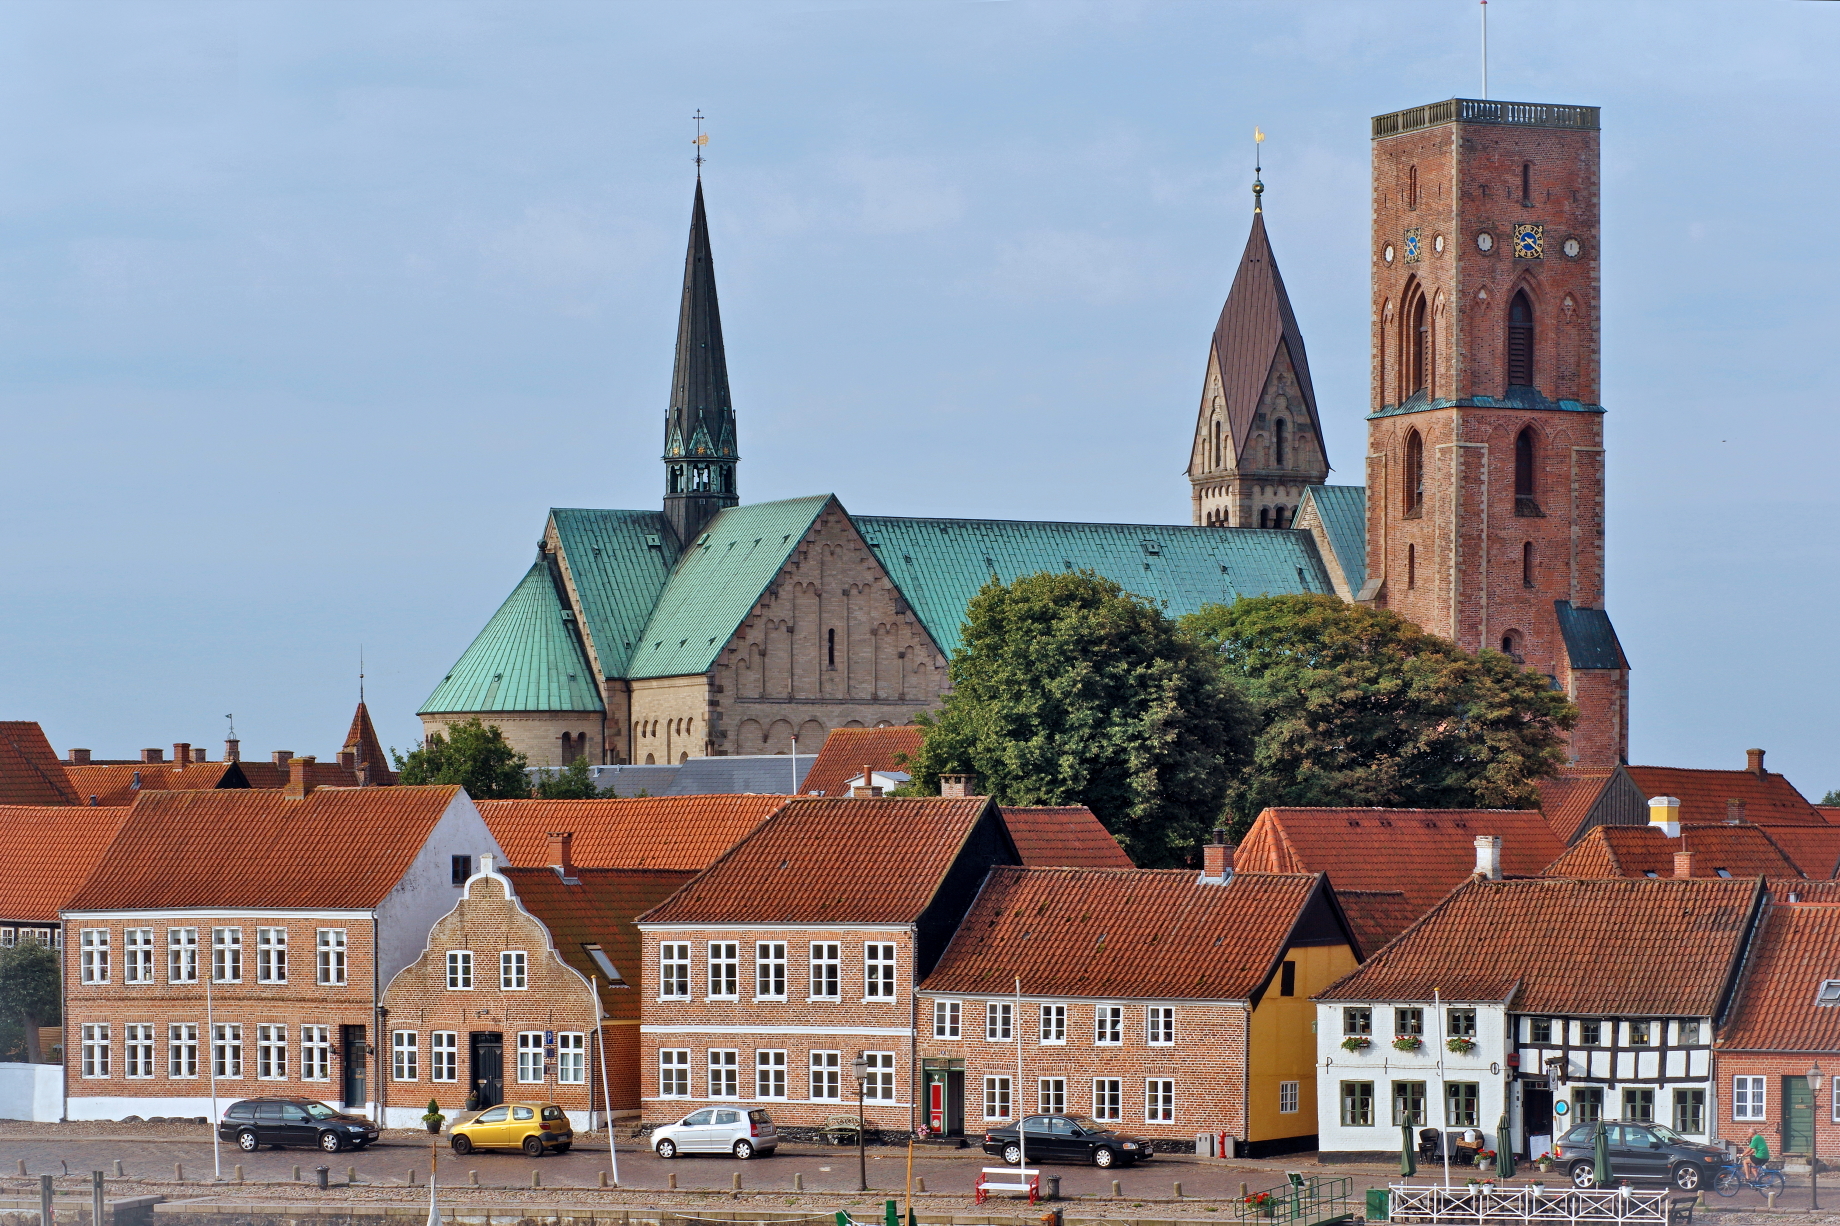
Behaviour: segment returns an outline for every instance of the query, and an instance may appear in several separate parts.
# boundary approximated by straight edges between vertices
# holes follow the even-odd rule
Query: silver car
[[[709,1107],[693,1112],[677,1122],[659,1127],[652,1135],[654,1149],[660,1158],[671,1159],[682,1153],[721,1153],[745,1160],[759,1154],[771,1154],[777,1147],[777,1131],[767,1110],[735,1107]]]

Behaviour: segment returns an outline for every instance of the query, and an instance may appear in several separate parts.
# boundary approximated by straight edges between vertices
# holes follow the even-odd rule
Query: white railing
[[[1670,1221],[1670,1194],[1664,1190],[1637,1190],[1626,1186],[1612,1189],[1575,1189],[1563,1186],[1549,1188],[1529,1186],[1493,1188],[1431,1185],[1390,1184],[1390,1217],[1393,1222],[1452,1223],[1516,1222],[1521,1223],[1598,1223],[1635,1226],[1663,1226]]]

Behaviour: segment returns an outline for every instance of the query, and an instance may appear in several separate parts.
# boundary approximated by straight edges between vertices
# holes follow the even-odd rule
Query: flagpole
[[[598,992],[598,976],[591,976],[591,990],[597,1021],[596,1029],[604,1106],[608,1133],[609,1153],[613,1186],[618,1187],[620,1182],[617,1161],[617,1149],[612,1112],[610,1086],[607,1075],[605,1048],[605,1029],[601,1022],[601,1010]]]
[[[1488,97],[1487,6],[1488,0],[1480,0],[1481,24],[1481,57],[1482,85],[1481,96],[1485,101]]]
[[[1021,999],[1020,976],[1015,977],[1015,1014],[1012,1020],[1012,1029],[1016,1044],[1017,1065],[1015,1099],[1018,1124],[1019,1169],[1026,1169],[1026,1138],[1023,1090],[1023,1053],[1021,1020]]]
[[[1439,1076],[1439,1094],[1442,1109],[1447,1111],[1448,1103],[1444,1054],[1443,1021],[1440,990],[1434,988],[1434,1010],[1437,1019],[1439,1038],[1437,1061]],[[1444,1178],[1444,1188],[1450,1188],[1448,1118],[1440,1129],[1440,1150],[1443,1156]]]
[[[212,983],[215,970],[215,950],[213,949],[211,962],[207,965],[205,978],[207,998],[207,1056],[209,1060],[211,1093],[211,1130],[213,1149],[215,1179],[222,1180],[221,1143],[218,1114],[216,1043]]]

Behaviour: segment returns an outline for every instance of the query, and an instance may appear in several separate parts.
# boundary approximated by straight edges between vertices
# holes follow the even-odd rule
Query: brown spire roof
[[[389,760],[382,747],[376,734],[365,703],[360,700],[341,751],[355,753],[354,766],[361,768],[368,766],[368,776],[361,775],[371,786],[392,785],[397,777],[389,769]]]
[[[1287,348],[1307,412],[1320,437],[1320,424],[1303,341],[1268,239],[1263,212],[1255,212],[1250,233],[1235,278],[1213,334],[1210,359],[1220,372],[1222,391],[1236,453],[1243,448],[1249,436],[1257,406],[1282,348]]]

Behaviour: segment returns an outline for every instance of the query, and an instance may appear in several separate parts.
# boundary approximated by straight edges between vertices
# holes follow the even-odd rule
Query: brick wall
[[[1785,1141],[1784,1123],[1785,1079],[1793,1079],[1805,1086],[1805,1075],[1812,1064],[1821,1066],[1825,1079],[1821,1091],[1814,1095],[1815,1149],[1830,1163],[1840,1157],[1840,1112],[1836,1111],[1831,1076],[1840,1066],[1830,1053],[1770,1054],[1735,1052],[1716,1052],[1713,1103],[1708,1104],[1716,1136],[1743,1146],[1755,1130],[1762,1130],[1774,1157],[1790,1152]],[[1763,1078],[1762,1119],[1748,1112],[1744,1118],[1736,1118],[1740,1108],[1736,1078]],[[1752,1098],[1748,1084],[1745,1107],[1749,1108]],[[1807,1147],[1798,1145],[1798,1151],[1805,1156]]]

